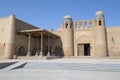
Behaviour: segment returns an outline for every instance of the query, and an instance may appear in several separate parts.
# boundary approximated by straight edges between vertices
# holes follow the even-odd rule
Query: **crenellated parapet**
[[[74,30],[91,30],[92,27],[93,29],[94,21],[95,20],[84,20],[80,21],[75,21],[73,22],[74,26]]]

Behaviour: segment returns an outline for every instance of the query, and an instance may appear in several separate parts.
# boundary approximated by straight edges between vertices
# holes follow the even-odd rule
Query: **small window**
[[[101,26],[101,20],[99,20],[99,26]]]
[[[68,28],[68,24],[66,22],[66,28]]]

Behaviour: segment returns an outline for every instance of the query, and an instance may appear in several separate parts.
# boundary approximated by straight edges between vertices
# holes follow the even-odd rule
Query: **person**
[[[53,51],[51,55],[51,56],[55,56],[55,51]]]

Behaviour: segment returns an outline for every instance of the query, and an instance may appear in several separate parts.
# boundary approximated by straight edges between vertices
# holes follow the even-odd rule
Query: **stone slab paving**
[[[56,59],[54,60],[17,60],[20,61],[24,62],[22,61],[29,62],[22,68],[11,70],[5,71],[7,70],[0,70],[0,80],[119,80],[120,78],[120,59]]]
[[[45,62],[47,63],[43,62],[30,62],[22,69],[38,69],[53,70],[74,70],[89,71],[115,71],[120,72],[120,64],[113,64],[115,65],[111,64],[99,64],[95,63],[97,64],[93,63],[95,64],[87,63],[51,63]]]

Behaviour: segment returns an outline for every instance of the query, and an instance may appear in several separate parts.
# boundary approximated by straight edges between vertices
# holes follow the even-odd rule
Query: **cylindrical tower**
[[[15,53],[15,15],[10,15],[9,18],[9,22],[7,27],[8,27],[6,31],[7,33],[6,37],[7,35],[6,39],[6,42],[5,53],[4,57],[8,59],[14,58],[13,57]]]
[[[73,42],[73,26],[72,17],[68,15],[66,15],[65,17],[64,15],[62,29],[61,28],[62,33],[61,37],[63,48],[64,56],[73,56],[74,52],[73,54],[73,47],[74,49]]]
[[[107,56],[107,44],[106,31],[105,25],[104,14],[102,11],[98,11],[97,13],[96,11],[95,18],[96,27],[95,25],[95,31],[96,35],[95,33],[96,37],[96,41],[95,39],[96,44],[95,42],[96,52],[96,56],[103,57]]]

